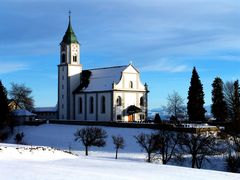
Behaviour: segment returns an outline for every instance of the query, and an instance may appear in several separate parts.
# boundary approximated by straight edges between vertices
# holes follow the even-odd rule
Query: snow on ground
[[[86,126],[72,125],[61,125],[47,124],[39,126],[21,126],[17,127],[16,132],[24,132],[24,142],[29,145],[50,146],[50,147],[59,148],[67,150],[71,147],[71,149],[75,151],[85,150],[80,142],[75,142],[74,139],[75,139],[74,134],[77,130]],[[106,127],[101,127],[106,131],[108,135],[107,142],[106,146],[102,148],[90,148],[90,152],[91,150],[95,151],[112,152],[114,151],[114,147],[112,141],[112,135],[119,135],[123,136],[126,144],[126,146],[122,152],[131,153],[140,153],[141,150],[133,137],[142,132],[149,133],[153,131],[149,129],[120,128]],[[13,138],[7,142],[13,143],[15,142]]]
[[[23,160],[27,160],[44,161],[55,160],[64,159],[68,158],[69,159],[75,158],[77,156],[59,150],[48,147],[32,146],[27,146],[11,144],[0,144],[0,159],[3,160],[16,160],[14,159]]]
[[[27,153],[25,155],[19,154],[19,150],[13,150],[17,155],[11,156],[11,153],[4,150],[0,151],[0,161],[2,162],[0,166],[0,174],[4,174],[9,179],[15,179],[15,175],[10,172],[15,170],[17,174],[21,174],[21,179],[85,179],[113,179],[153,179],[168,178],[169,180],[174,179],[203,179],[218,178],[218,180],[223,179],[233,179],[240,178],[239,174],[226,173],[217,171],[201,170],[173,166],[169,166],[157,164],[150,164],[145,162],[146,154],[142,152],[134,137],[141,132],[148,133],[152,132],[154,130],[146,129],[122,128],[101,127],[108,132],[107,145],[103,148],[90,148],[89,157],[84,156],[84,148],[80,142],[74,142],[74,134],[77,129],[84,127],[85,126],[69,125],[60,125],[46,124],[39,126],[23,126],[17,127],[16,132],[24,132],[24,142],[29,145],[40,146],[47,146],[68,151],[69,149],[74,153],[80,154],[77,157],[72,155],[57,151],[53,153],[51,150],[43,152],[34,151],[34,153],[30,153],[28,148],[26,149]],[[119,152],[119,160],[114,159],[115,153],[111,135],[120,135],[124,137],[127,146]],[[220,156],[213,159],[210,169],[224,170],[223,157]],[[13,137],[7,141],[9,143],[14,143]],[[17,145],[6,145],[13,148]],[[42,151],[40,147],[38,151]],[[209,169],[209,166],[204,167]]]
[[[19,179],[24,180],[30,180],[34,179],[41,180],[62,179],[66,180],[70,179],[72,180],[76,179],[93,180],[97,179],[100,180],[129,180],[127,179],[136,180],[146,179],[150,180],[153,179],[184,180],[202,180],[206,179],[231,180],[237,180],[240,176],[237,174],[227,173],[215,171],[194,169],[171,166],[166,165],[152,164],[144,162],[137,162],[126,160],[122,160],[120,159],[116,160],[112,158],[111,159],[80,156],[75,156],[52,149],[43,147],[37,148],[30,153],[29,150],[33,147],[24,146],[0,144],[0,170],[1,178],[5,180]],[[57,154],[58,154],[58,158],[52,158]]]

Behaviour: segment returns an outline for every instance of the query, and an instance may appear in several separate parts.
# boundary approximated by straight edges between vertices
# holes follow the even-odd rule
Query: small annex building
[[[71,22],[71,18],[69,15],[69,22],[67,30],[60,44],[60,62],[58,66],[58,119],[66,120],[97,121],[123,121],[127,122],[138,121],[144,121],[147,117],[147,110],[148,100],[147,95],[149,91],[146,83],[142,85],[140,78],[140,73],[138,69],[131,64],[121,66],[107,67],[92,69],[88,69],[84,70],[82,65],[80,62],[80,45],[72,28]]]
[[[36,119],[41,119],[46,120],[57,119],[57,107],[38,107],[34,109],[33,112],[35,115],[36,113]]]
[[[15,120],[15,124],[18,125],[22,124],[26,121],[34,121],[36,116],[36,114],[32,113],[25,109],[18,109],[14,110],[11,112],[13,117]]]

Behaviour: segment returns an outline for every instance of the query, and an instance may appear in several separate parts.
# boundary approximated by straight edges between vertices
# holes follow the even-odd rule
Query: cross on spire
[[[71,10],[69,10],[68,14],[69,12],[69,23],[71,20]]]

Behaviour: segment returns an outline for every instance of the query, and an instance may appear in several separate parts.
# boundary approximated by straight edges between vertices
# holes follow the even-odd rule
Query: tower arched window
[[[62,53],[61,58],[61,62],[64,63],[65,63],[66,59],[66,57],[65,53]]]
[[[94,101],[93,97],[90,97],[89,107],[89,111],[91,114],[94,113]]]
[[[131,80],[129,83],[129,88],[133,88],[133,82]]]
[[[77,55],[74,55],[73,58],[73,62],[77,62]]]
[[[140,106],[144,106],[144,98],[142,96],[140,99]]]
[[[122,99],[119,95],[116,102],[117,106],[121,106],[122,104]]]
[[[82,97],[79,97],[78,102],[78,113],[81,114],[82,112]]]
[[[101,113],[105,113],[106,111],[106,101],[105,96],[102,96],[101,101]]]

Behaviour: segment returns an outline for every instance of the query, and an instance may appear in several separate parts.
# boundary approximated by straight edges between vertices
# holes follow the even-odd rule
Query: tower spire
[[[71,23],[71,10],[69,10],[68,14],[69,12],[69,23]]]
[[[77,37],[76,36],[73,30],[71,23],[71,12],[69,9],[69,21],[67,31],[66,31],[62,41],[60,44],[64,43],[67,44],[74,43],[78,43]]]

